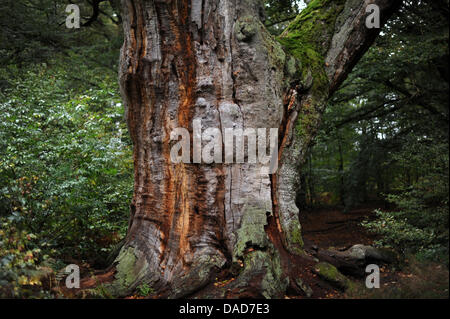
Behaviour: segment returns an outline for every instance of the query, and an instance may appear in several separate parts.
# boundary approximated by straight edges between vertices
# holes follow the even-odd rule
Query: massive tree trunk
[[[307,147],[315,135],[327,100],[375,38],[379,30],[365,28],[366,6],[375,2],[380,8],[382,23],[401,1],[386,0],[364,1],[346,0],[314,0],[277,40],[264,27],[261,0],[122,0],[125,41],[121,52],[120,83],[130,132],[134,145],[135,182],[128,233],[123,247],[115,262],[115,279],[108,287],[117,295],[129,294],[140,284],[145,282],[164,297],[188,296],[208,284],[216,272],[229,268],[236,278],[227,286],[227,290],[243,294],[249,289],[264,297],[277,297],[284,293],[289,282],[289,256],[303,255],[301,232],[295,198],[299,168],[303,161]],[[273,175],[261,169],[261,164],[244,163],[204,164],[190,163],[173,163],[170,158],[171,148],[175,142],[170,139],[171,130],[181,127],[186,128],[193,135],[193,120],[200,120],[203,128],[265,128],[279,128],[278,169]]]

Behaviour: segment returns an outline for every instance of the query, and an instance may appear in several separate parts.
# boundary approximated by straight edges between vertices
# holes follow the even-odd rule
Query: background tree
[[[312,171],[304,179],[316,186],[317,194],[310,194],[310,204],[320,204],[323,193],[331,194],[331,205],[342,202],[348,211],[356,205],[377,202],[380,208],[396,209],[398,213],[380,214],[379,222],[367,224],[383,234],[385,243],[405,251],[420,251],[424,254],[441,258],[448,254],[448,207],[447,203],[448,185],[448,157],[443,150],[448,148],[448,84],[448,1],[407,1],[388,23],[374,45],[361,60],[340,89],[331,100],[324,117],[324,121],[315,144],[310,150]],[[338,169],[340,155],[338,144],[344,142],[344,174]],[[343,176],[345,193],[341,194]]]

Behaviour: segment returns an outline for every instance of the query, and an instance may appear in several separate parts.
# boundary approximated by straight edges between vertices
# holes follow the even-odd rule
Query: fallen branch
[[[333,249],[323,250],[319,250],[315,253],[315,257],[322,261],[327,262],[335,266],[340,271],[345,274],[360,277],[365,276],[365,267],[369,264],[374,263],[376,264],[393,263],[397,261],[398,257],[396,253],[387,249],[380,249],[359,244],[353,246],[347,250],[341,251]]]

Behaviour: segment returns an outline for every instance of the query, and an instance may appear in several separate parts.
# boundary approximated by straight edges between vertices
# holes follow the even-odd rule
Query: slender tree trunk
[[[339,178],[339,193],[340,201],[342,206],[345,207],[345,200],[346,194],[344,176],[344,161],[343,156],[342,143],[341,136],[338,134],[337,138],[338,142],[339,162],[338,168]]]
[[[146,282],[157,292],[168,297],[180,297],[190,295],[209,283],[217,271],[230,268],[237,278],[227,286],[228,290],[243,293],[250,288],[264,298],[281,296],[289,283],[289,268],[285,259],[287,255],[302,255],[302,239],[295,197],[299,165],[303,162],[306,149],[316,133],[326,101],[374,39],[379,30],[365,28],[366,7],[369,2],[379,4],[383,22],[401,1],[339,1],[313,0],[279,39],[274,39],[263,27],[263,10],[260,0],[122,0],[124,32],[125,38],[120,60],[120,83],[130,132],[134,145],[135,182],[128,233],[123,247],[115,262],[115,279],[107,288],[117,295],[128,295],[141,283]],[[192,137],[194,120],[201,120],[203,128],[279,128],[278,171],[274,174],[262,173],[260,164],[215,164],[173,163],[169,157],[174,141],[169,140],[171,131],[178,127],[188,128]]]
[[[309,171],[308,178],[308,190],[309,194],[310,204],[312,207],[315,203],[316,197],[315,191],[314,178],[315,178],[313,173],[312,164],[313,157],[312,154],[312,150],[310,150],[308,162],[308,173]],[[300,169],[303,169],[303,167],[300,167]]]

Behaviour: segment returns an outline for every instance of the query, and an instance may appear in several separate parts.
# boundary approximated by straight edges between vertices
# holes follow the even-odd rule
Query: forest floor
[[[301,224],[303,237],[306,249],[326,249],[333,248],[339,250],[345,250],[356,244],[372,245],[377,238],[377,236],[369,233],[360,225],[363,220],[374,218],[374,212],[375,207],[367,206],[363,206],[344,213],[342,209],[335,207],[320,208],[308,211],[301,215]],[[348,296],[341,291],[325,283],[319,281],[315,286],[313,297],[320,298],[345,298]],[[396,282],[393,273],[385,268],[381,268],[381,273],[385,282],[390,283]],[[287,298],[302,298],[302,296],[288,295]],[[363,279],[351,278],[354,280],[361,280]]]
[[[402,266],[394,265],[380,265],[380,289],[369,289],[365,287],[365,278],[355,278],[349,277],[355,284],[356,288],[349,292],[343,292],[319,282],[312,298],[375,298],[379,299],[386,298],[449,298],[448,286],[449,278],[448,268],[444,265],[435,263],[421,263],[413,258],[402,260]],[[339,250],[345,250],[356,244],[373,245],[375,240],[380,238],[376,235],[368,233],[361,225],[361,221],[375,218],[374,212],[375,206],[363,206],[344,213],[342,209],[334,208],[325,208],[313,210],[305,213],[301,217],[302,232],[306,249],[326,249],[333,248]],[[305,298],[301,296],[288,295],[287,298]]]
[[[305,241],[309,244],[315,245],[320,248],[324,249],[332,247],[337,248],[348,248],[356,244],[372,245],[377,236],[370,234],[360,225],[363,220],[373,218],[373,213],[374,207],[357,208],[345,213],[341,209],[335,208],[324,208],[306,212],[302,215],[300,220],[302,228],[302,233]]]
[[[432,263],[420,263],[413,259],[405,259],[401,267],[397,265],[380,265],[380,289],[369,289],[365,287],[365,278],[358,278],[347,276],[354,284],[354,288],[345,292],[337,289],[317,276],[313,270],[316,263],[313,259],[311,252],[319,250],[332,248],[338,250],[345,250],[356,244],[373,245],[378,236],[369,233],[360,225],[363,220],[375,218],[373,211],[378,207],[363,206],[344,213],[340,208],[324,208],[312,210],[304,213],[301,217],[302,232],[306,250],[310,257],[291,260],[290,270],[305,283],[313,289],[312,299],[375,298],[449,298],[448,281],[448,269],[445,265]],[[206,296],[212,296],[217,289],[226,289],[227,284],[235,279],[231,274],[225,272],[217,274],[216,280],[197,293],[192,294],[189,298],[202,298]],[[112,276],[112,271],[85,281],[83,286],[95,286],[96,280],[106,279]],[[285,296],[286,299],[305,299],[304,295],[289,289]],[[157,298],[159,296],[146,296],[132,295],[126,299]],[[226,298],[243,297],[235,295],[231,290],[226,293]],[[86,275],[93,270],[87,267],[82,272]]]
[[[368,298],[384,298],[365,288],[365,278],[347,277],[355,283],[355,289],[351,292],[342,292],[317,276],[313,270],[316,263],[313,259],[311,251],[332,248],[339,250],[345,250],[356,244],[373,245],[378,236],[369,233],[360,225],[363,220],[375,218],[374,211],[378,206],[363,206],[344,213],[340,208],[324,208],[312,210],[304,213],[301,218],[302,232],[306,251],[311,258],[299,258],[290,261],[296,265],[290,265],[290,270],[312,289],[313,293],[311,298],[316,299]],[[392,266],[380,265],[380,282],[384,294],[386,290],[390,291],[400,282],[403,277],[413,277],[412,274],[399,271]],[[211,295],[214,290],[223,287],[234,278],[228,274],[219,274],[215,283],[209,285],[200,292],[191,296],[201,298],[207,295]],[[284,298],[289,299],[305,299],[305,295],[289,289]],[[225,298],[232,298],[236,297],[231,290]],[[397,297],[389,293],[385,297]]]
[[[367,206],[352,210],[346,213],[337,208],[327,208],[317,209],[304,213],[300,221],[302,226],[302,232],[306,250],[313,248],[323,249],[334,248],[343,249],[348,248],[356,244],[372,245],[374,241],[377,237],[366,232],[364,228],[359,225],[362,221],[373,216],[373,210],[377,207],[371,207]],[[347,298],[346,294],[336,289],[325,281],[321,280],[313,273],[313,269],[315,262],[310,260],[298,259],[299,264],[292,268],[299,277],[312,288],[313,292],[312,298]],[[216,281],[190,297],[201,298],[208,295],[212,295],[216,289],[222,288],[235,279],[227,273],[222,273],[217,275]],[[396,275],[384,267],[380,269],[382,273],[383,281],[391,283],[396,281]],[[285,297],[287,299],[302,299],[306,297],[293,291],[288,291]],[[227,295],[227,298],[231,298],[236,297],[231,290]],[[127,298],[140,298],[135,295]],[[362,279],[351,278],[354,280],[359,280],[363,283]]]

